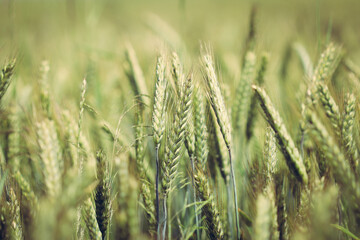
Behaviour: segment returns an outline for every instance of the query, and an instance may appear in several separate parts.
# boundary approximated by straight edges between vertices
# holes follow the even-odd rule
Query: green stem
[[[197,203],[196,205],[197,200],[195,184],[194,176],[195,172],[195,169],[193,155],[191,155],[190,160],[191,160],[192,174],[193,193],[194,204],[195,214],[196,222],[196,226],[197,240],[200,240],[200,230],[199,221],[199,217],[197,213]]]
[[[165,237],[166,233],[167,219],[167,196],[165,195],[163,200],[164,214],[164,225],[162,234],[162,238],[163,240],[167,239]]]
[[[240,234],[239,217],[238,209],[237,196],[237,190],[235,177],[233,164],[232,159],[231,150],[229,146],[228,145],[228,149],[230,164],[231,172],[231,176],[233,184],[234,192],[234,199],[235,209],[236,225],[237,235],[237,239],[240,239]]]
[[[159,218],[160,214],[159,207],[159,169],[160,171],[159,162],[159,143],[156,147],[156,215],[157,233],[157,239],[159,240],[160,236],[160,229]]]

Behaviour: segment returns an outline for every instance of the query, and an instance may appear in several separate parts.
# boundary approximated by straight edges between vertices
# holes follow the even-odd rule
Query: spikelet
[[[180,128],[173,127],[170,131],[167,141],[165,153],[165,158],[162,162],[162,175],[163,173],[162,181],[163,189],[165,197],[167,197],[169,193],[173,190],[173,185],[176,178],[177,177],[179,161],[181,156],[181,146],[183,142],[182,137],[178,134],[178,130],[176,130]],[[179,121],[175,115],[176,121],[175,119],[175,123]]]
[[[341,117],[339,109],[335,101],[331,95],[329,90],[327,86],[323,83],[322,84],[321,82],[316,84],[317,88],[317,93],[320,101],[324,109],[326,114],[330,121],[330,122],[334,129],[337,137],[341,138],[341,120],[340,122]]]
[[[197,161],[201,166],[204,170],[207,161],[208,153],[207,139],[208,137],[206,123],[206,119],[204,101],[202,93],[199,89],[194,96],[194,104],[195,126],[194,125],[195,132],[195,154]]]
[[[297,148],[296,149],[295,145],[278,113],[273,106],[268,96],[264,90],[256,86],[252,86],[260,102],[260,104],[265,114],[266,119],[274,131],[275,132],[278,144],[285,158],[287,165],[290,170],[301,183],[307,184],[308,178],[306,170],[302,159]]]
[[[275,134],[272,128],[268,127],[266,131],[265,141],[264,152],[264,161],[266,166],[267,176],[267,182],[271,182],[273,178],[277,168],[276,148],[276,143]]]

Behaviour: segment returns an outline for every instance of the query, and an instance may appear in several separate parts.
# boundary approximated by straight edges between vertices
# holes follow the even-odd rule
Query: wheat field
[[[289,240],[324,239],[360,239],[360,127],[359,106],[360,80],[360,33],[358,29],[360,3],[351,0],[281,1],[187,0],[167,1],[24,0],[0,0],[0,239],[105,239],[197,239]]]

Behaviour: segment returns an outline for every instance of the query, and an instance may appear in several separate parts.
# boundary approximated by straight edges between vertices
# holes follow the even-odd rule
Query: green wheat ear
[[[345,150],[346,155],[352,169],[356,172],[356,170],[358,166],[358,156],[359,156],[357,148],[355,146],[355,140],[353,136],[354,132],[354,127],[356,115],[355,106],[356,108],[356,100],[354,94],[347,94],[345,100],[345,107],[343,115],[342,126],[342,144]]]
[[[136,111],[135,120],[136,124],[135,129],[135,151],[137,170],[138,175],[140,184],[139,189],[140,187],[140,193],[143,200],[144,209],[149,226],[149,231],[151,235],[152,235],[156,227],[156,211],[151,191],[151,183],[149,177],[147,177],[146,170],[144,163],[145,150],[144,145],[145,145],[144,140],[144,127],[143,114],[140,105]]]
[[[248,110],[248,112],[246,124],[246,136],[247,140],[250,140],[253,135],[255,124],[257,117],[257,108],[258,104],[256,96],[253,94],[251,97],[250,107]],[[266,72],[268,63],[268,56],[267,54],[263,54],[261,58],[261,60],[259,68],[256,75],[255,81],[259,86],[263,85],[264,81],[264,76]]]
[[[306,185],[308,182],[308,178],[304,163],[300,154],[286,128],[279,114],[274,107],[270,99],[266,93],[262,88],[256,86],[252,86],[263,110],[266,119],[274,131],[276,135],[277,141],[281,151],[285,158],[288,168],[297,179],[298,180]]]
[[[16,61],[15,59],[6,64],[0,72],[0,101],[6,92],[11,82],[11,78],[13,74],[15,66]]]
[[[208,52],[203,57],[203,62],[205,69],[205,77],[209,94],[209,100],[212,108],[214,112],[228,151],[229,156],[230,168],[230,172],[232,181],[234,198],[233,199],[235,207],[235,215],[237,235],[237,239],[240,239],[240,232],[238,208],[238,203],[236,181],[234,172],[234,168],[232,158],[232,148],[231,125],[230,121],[225,104],[217,78],[212,57]]]
[[[44,182],[46,186],[48,196],[55,199],[60,192],[61,188],[61,176],[63,161],[57,133],[55,127],[55,123],[51,120],[45,119],[37,124],[37,134],[41,160],[44,166],[43,170],[44,178]]]
[[[111,201],[110,197],[111,191],[109,171],[109,168],[106,156],[102,151],[99,151],[96,156],[97,160],[97,176],[98,184],[95,190],[95,194],[94,198],[95,204],[96,216],[99,227],[104,240],[106,237],[110,220],[111,205]]]
[[[340,61],[340,53],[341,49],[334,44],[330,43],[320,57],[317,65],[314,71],[314,72],[313,76],[311,80],[314,82],[323,82],[327,80],[331,77]]]
[[[244,129],[248,117],[247,115],[249,110],[251,98],[251,86],[253,83],[255,75],[256,55],[252,52],[248,52],[246,55],[244,64],[242,69],[240,81],[237,88],[236,93],[234,105],[232,110],[233,114],[234,124],[233,122],[234,129]]]
[[[206,227],[205,230],[207,231],[209,239],[224,239],[224,235],[223,224],[220,218],[220,214],[214,198],[206,176],[201,168],[197,168],[194,175],[195,183],[196,190],[199,197],[204,203],[202,210],[205,220]]]
[[[217,78],[214,66],[213,60],[210,54],[203,55],[203,61],[206,75],[205,76],[206,81],[209,92],[209,100],[216,117],[219,126],[225,142],[226,146],[230,148],[232,140],[231,137],[231,129],[229,117],[226,109],[225,104]]]
[[[208,134],[206,124],[206,117],[205,112],[204,99],[201,91],[199,90],[195,92],[194,97],[194,113],[195,117],[194,121],[195,121],[194,127],[195,131],[195,153],[196,159],[199,164],[201,164],[202,168],[204,169],[207,161],[208,155],[208,148],[207,144]]]
[[[313,137],[318,143],[327,160],[326,162],[330,167],[334,175],[335,179],[344,190],[344,191],[349,197],[349,201],[354,204],[357,209],[359,209],[360,189],[358,185],[354,175],[350,168],[350,165],[347,163],[343,154],[340,150],[335,141],[324,126],[313,112],[309,111],[307,113],[307,119],[312,127],[310,132]]]
[[[84,221],[88,231],[88,235],[90,240],[101,240],[103,239],[98,223],[96,219],[96,214],[91,198],[88,198],[84,203],[82,207],[82,217]]]

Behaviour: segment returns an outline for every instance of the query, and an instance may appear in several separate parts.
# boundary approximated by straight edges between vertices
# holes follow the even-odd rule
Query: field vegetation
[[[217,1],[211,0],[181,1],[40,1],[0,0],[0,239],[230,239],[256,240],[360,239],[360,127],[359,106],[360,80],[360,33],[358,29],[360,4],[355,1]]]

